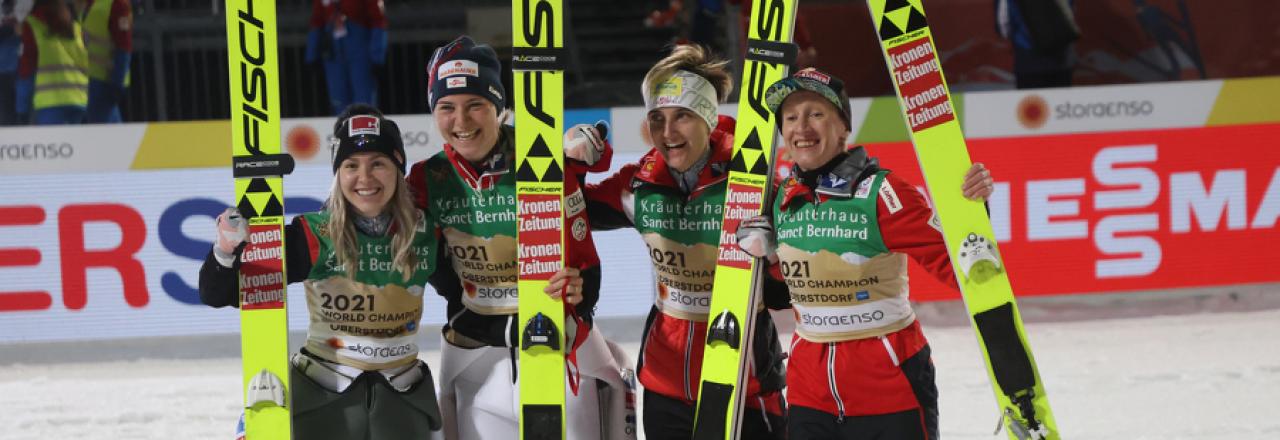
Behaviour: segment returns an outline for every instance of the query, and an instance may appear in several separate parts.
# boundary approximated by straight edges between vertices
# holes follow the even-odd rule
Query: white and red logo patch
[[[810,69],[805,69],[795,73],[795,77],[800,78],[805,78],[814,80],[829,85],[831,78],[827,75],[821,73],[813,69],[809,68]]]
[[[887,209],[889,214],[893,214],[904,208],[896,192],[892,187],[889,182],[885,181],[880,187],[879,194]]]
[[[349,132],[348,136],[353,137],[359,135],[372,135],[376,136],[380,135],[379,118],[368,115],[358,115],[350,118],[348,121]]]
[[[457,75],[462,75],[478,77],[479,68],[476,62],[468,60],[455,60],[441,63],[437,70],[436,78],[442,79]]]
[[[447,88],[453,89],[454,88],[462,88],[467,86],[467,78],[459,76],[457,77],[446,78],[447,84]]]

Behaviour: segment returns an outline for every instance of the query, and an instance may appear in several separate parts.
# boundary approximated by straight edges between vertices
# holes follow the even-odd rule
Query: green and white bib
[[[516,233],[517,221],[514,172],[499,175],[496,183],[485,188],[475,189],[454,170],[453,165],[442,151],[427,162],[428,177],[429,211],[442,230],[453,267],[463,284],[462,302],[470,310],[483,315],[500,315],[513,314],[518,311]]]
[[[907,258],[905,254],[890,252],[882,239],[877,216],[877,195],[885,181],[886,170],[864,179],[850,198],[832,197],[818,203],[797,199],[782,209],[782,190],[774,205],[773,212],[781,268],[790,292],[797,319],[797,332],[807,340],[817,342],[836,342],[884,335],[904,328],[916,318],[908,299]]]
[[[310,273],[304,283],[310,319],[306,346],[308,351],[324,359],[366,370],[387,369],[415,362],[418,354],[417,331],[422,314],[424,286],[432,272],[437,243],[434,233],[424,218],[416,225],[413,246],[417,259],[414,273],[406,280],[401,272],[395,269],[390,236],[376,238],[357,233],[358,256],[354,279],[350,277],[344,267],[337,265],[333,244],[323,230],[330,217],[327,212],[305,214],[308,235],[316,240],[311,249],[316,253]]]
[[[690,200],[678,192],[645,185],[637,188],[634,197],[634,225],[648,247],[654,271],[656,292],[655,304],[660,311],[675,318],[705,323],[709,314],[710,301],[719,241],[725,191],[723,182],[709,186]]]

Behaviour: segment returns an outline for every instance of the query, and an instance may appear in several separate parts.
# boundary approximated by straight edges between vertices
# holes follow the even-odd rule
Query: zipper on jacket
[[[692,347],[694,340],[694,330],[692,321],[685,321],[686,325],[686,343],[684,357],[684,388],[686,399],[693,400],[691,388],[691,380],[690,375],[691,365]]]
[[[837,386],[835,374],[836,366],[835,358],[836,350],[836,343],[828,343],[828,347],[827,372],[830,390],[836,403],[838,412],[837,423],[843,423],[845,414],[845,408]]]

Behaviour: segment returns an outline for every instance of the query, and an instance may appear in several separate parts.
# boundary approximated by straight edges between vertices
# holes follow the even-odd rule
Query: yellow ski
[[[921,0],[867,0],[903,113],[944,237],[962,295],[976,332],[1001,413],[1002,423],[1011,439],[1060,439],[1059,434],[1027,340],[1006,270],[995,242],[991,224],[982,203],[964,198],[960,190],[965,173],[971,164],[966,145],[941,68]]]
[[[760,281],[766,266],[738,249],[734,235],[741,221],[761,214],[770,195],[776,123],[765,102],[765,92],[769,85],[787,76],[797,51],[791,43],[798,0],[753,0],[748,36],[748,51],[744,64],[734,144],[726,190],[717,263],[713,281],[709,326],[706,337],[694,426],[693,440],[738,439],[753,331],[760,300]]]
[[[563,192],[564,166],[562,150],[563,114],[563,86],[565,55],[563,48],[563,8],[560,0],[512,0],[514,110],[516,117],[516,175],[519,318],[521,329],[519,360],[520,431],[523,440],[560,440],[564,438],[565,364],[564,303],[560,300],[553,300],[542,292],[550,277],[563,266]]]
[[[248,238],[244,254],[259,257],[243,260],[240,269],[240,303],[245,436],[246,440],[287,440],[291,438],[289,383],[289,357],[284,248],[283,175],[292,171],[293,163],[288,154],[281,154],[280,139],[277,35],[275,3],[271,1],[231,0],[226,3],[226,17],[232,137],[233,175],[235,179],[235,202],[242,216],[248,220]],[[242,281],[252,277],[253,284]]]

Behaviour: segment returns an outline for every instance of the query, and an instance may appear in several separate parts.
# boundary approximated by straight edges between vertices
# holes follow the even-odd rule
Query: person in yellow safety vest
[[[19,78],[15,89],[17,97],[15,108],[21,120],[25,120],[34,111],[34,124],[75,124],[83,121],[88,99],[87,54],[83,44],[80,26],[74,19],[70,8],[60,0],[37,0],[23,27],[23,51],[19,66]]]
[[[0,0],[0,126],[13,125],[19,123],[15,119],[15,99],[14,90],[16,85],[18,61],[21,50],[21,36],[18,32],[27,11],[17,9],[16,0]]]
[[[86,123],[118,123],[122,121],[119,105],[123,100],[129,84],[129,69],[132,47],[132,9],[129,0],[84,0],[82,6],[83,15],[80,22],[83,28],[84,45],[87,51],[89,84]]]

